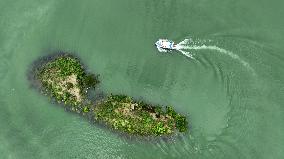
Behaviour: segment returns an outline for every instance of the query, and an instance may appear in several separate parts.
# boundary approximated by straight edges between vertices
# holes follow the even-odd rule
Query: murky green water
[[[283,1],[245,0],[236,1],[232,0],[142,0],[79,0],[34,0],[16,1],[0,0],[0,158],[25,158],[29,159],[50,158],[146,158],[239,159],[284,159],[284,82],[284,51],[283,44],[284,40]],[[155,103],[174,105],[178,111],[188,115],[191,125],[191,133],[183,135],[170,142],[161,140],[154,142],[130,141],[107,130],[90,124],[78,116],[66,112],[61,108],[51,104],[49,100],[30,87],[27,78],[27,71],[33,60],[57,50],[76,52],[90,70],[101,75],[102,84],[101,89],[108,92],[125,93]],[[191,37],[196,46],[204,45],[205,49],[189,51],[194,55],[195,60],[188,58],[177,52],[171,54],[159,53],[153,45],[156,40],[163,37],[178,41]]]

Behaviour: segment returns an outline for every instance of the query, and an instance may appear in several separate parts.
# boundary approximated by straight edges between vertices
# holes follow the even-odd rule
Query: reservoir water
[[[0,0],[0,144],[0,159],[48,159],[52,158],[65,159],[75,158],[98,159],[116,158],[127,159],[157,158],[204,159],[284,159],[284,50],[283,45],[284,41],[283,0],[268,1],[262,0],[145,0],[51,0],[47,1],[39,0],[14,1]],[[186,115],[190,122],[190,132],[179,135],[170,141],[162,139],[153,141],[131,140],[95,125],[74,114],[68,113],[31,87],[27,75],[33,61],[58,50],[75,53],[87,67],[89,71],[99,74],[102,82],[99,89],[103,91],[129,95],[155,104],[172,105],[177,111]],[[189,39],[183,47],[184,52],[174,51],[170,53],[160,53],[153,44],[160,38],[167,38],[179,42]]]

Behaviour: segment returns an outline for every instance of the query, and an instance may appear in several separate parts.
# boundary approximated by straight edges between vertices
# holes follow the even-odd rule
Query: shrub
[[[185,116],[182,116],[178,114],[178,115],[175,116],[176,124],[177,129],[181,132],[183,132],[187,131],[187,127],[188,123]]]

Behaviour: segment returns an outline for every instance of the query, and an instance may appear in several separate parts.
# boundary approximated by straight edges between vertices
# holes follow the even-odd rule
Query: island
[[[118,95],[110,94],[99,101],[94,101],[88,96],[88,92],[91,88],[94,90],[99,83],[98,75],[87,73],[85,69],[78,58],[68,53],[64,53],[56,56],[53,58],[48,58],[40,65],[38,65],[34,72],[34,78],[38,81],[40,89],[42,93],[53,98],[57,102],[64,106],[67,110],[87,116],[91,120],[103,124],[108,127],[128,134],[146,136],[158,136],[174,134],[176,132],[186,132],[188,129],[188,123],[186,117],[176,112],[172,106],[162,107],[163,106],[149,104],[142,101],[138,101],[127,95]]]

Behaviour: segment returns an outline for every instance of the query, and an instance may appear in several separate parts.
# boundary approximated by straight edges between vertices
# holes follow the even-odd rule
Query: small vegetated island
[[[99,82],[98,76],[86,72],[78,59],[70,54],[62,54],[50,59],[35,69],[35,79],[40,83],[41,91],[46,95],[53,97],[57,102],[62,104],[67,109],[73,112],[81,114],[88,117],[93,121],[96,121],[114,129],[130,134],[146,136],[156,136],[169,135],[178,132],[187,132],[188,123],[186,117],[176,112],[173,108],[169,106],[165,108],[145,103],[142,101],[137,101],[130,97],[125,95],[115,95],[111,94],[98,102],[95,102],[88,98],[87,93],[89,89],[95,89],[95,88]]]

